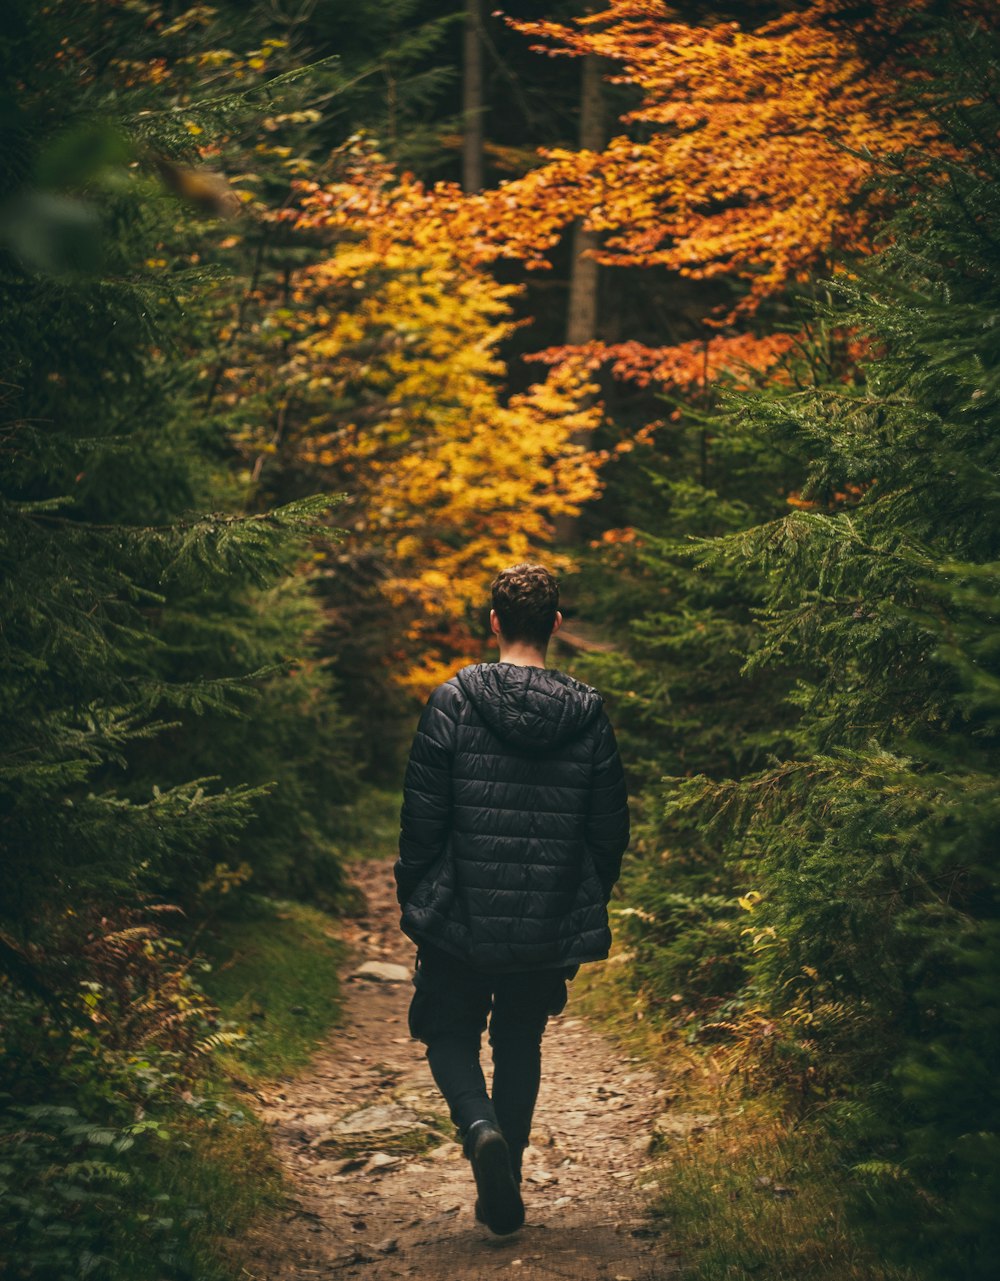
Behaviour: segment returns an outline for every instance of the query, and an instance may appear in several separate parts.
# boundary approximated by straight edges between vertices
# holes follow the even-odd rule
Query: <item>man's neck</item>
[[[546,667],[546,655],[545,651],[524,645],[515,644],[507,646],[500,645],[499,662],[520,666]]]

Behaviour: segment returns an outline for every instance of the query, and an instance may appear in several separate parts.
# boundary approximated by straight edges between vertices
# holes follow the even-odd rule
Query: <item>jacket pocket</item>
[[[589,847],[585,847],[583,862],[583,875],[581,883],[581,889],[589,884],[600,893],[605,902],[609,897],[602,880],[597,870],[596,863]]]
[[[441,855],[431,864],[407,899],[404,908],[405,912],[416,912],[423,916],[428,913],[447,915],[447,910],[453,895],[454,877],[449,839]]]

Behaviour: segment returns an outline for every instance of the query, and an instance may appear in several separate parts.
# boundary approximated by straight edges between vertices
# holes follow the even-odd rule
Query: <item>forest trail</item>
[[[413,989],[410,980],[380,981],[353,975],[369,960],[413,969],[415,948],[399,930],[390,859],[353,864],[348,873],[366,898],[366,910],[344,922],[343,936],[351,951],[343,971],[344,1019],[302,1073],[258,1093],[255,1108],[270,1128],[275,1148],[294,1189],[290,1206],[249,1240],[245,1276],[265,1281],[292,1281],[321,1276],[376,1280],[403,1277],[473,1281],[507,1272],[519,1278],[572,1278],[576,1281],[655,1281],[678,1274],[678,1258],[645,1208],[655,1187],[649,1149],[655,1121],[667,1105],[671,1089],[647,1064],[624,1055],[573,1013],[573,984],[565,1012],[550,1019],[543,1044],[543,1074],[530,1145],[524,1156],[525,1227],[508,1237],[495,1237],[474,1219],[474,1182],[423,1054],[424,1046],[408,1037],[406,1015]],[[490,1052],[484,1033],[483,1069],[491,1080]]]

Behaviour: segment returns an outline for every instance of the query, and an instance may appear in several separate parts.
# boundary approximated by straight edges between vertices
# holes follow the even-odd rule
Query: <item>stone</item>
[[[348,1157],[338,1160],[325,1160],[316,1162],[312,1167],[313,1173],[326,1176],[342,1175],[348,1171],[359,1169],[365,1164],[365,1157]]]
[[[384,983],[394,983],[409,982],[412,978],[412,971],[404,966],[388,962],[368,960],[353,972],[349,977]]]
[[[373,1104],[351,1113],[344,1117],[331,1128],[339,1134],[366,1133],[383,1130],[393,1132],[427,1128],[416,1113],[410,1109],[394,1104]]]
[[[453,1142],[445,1142],[426,1153],[427,1158],[435,1162],[451,1160],[457,1159],[462,1154],[460,1145]]]
[[[366,1171],[374,1169],[386,1168],[401,1164],[401,1158],[381,1151],[377,1151],[370,1156],[365,1167]]]
[[[371,1105],[349,1114],[314,1138],[311,1145],[316,1146],[326,1143],[337,1143],[353,1136],[373,1135],[386,1136],[400,1135],[427,1130],[428,1126],[411,1110],[394,1104]]]
[[[307,1112],[299,1115],[296,1119],[300,1125],[313,1130],[329,1126],[333,1121],[335,1114],[328,1111],[320,1112]]]

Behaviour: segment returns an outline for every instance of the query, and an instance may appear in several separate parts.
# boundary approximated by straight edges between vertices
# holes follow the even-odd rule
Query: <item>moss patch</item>
[[[260,899],[252,918],[221,921],[197,940],[213,967],[202,983],[227,1019],[234,1020],[247,1035],[247,1041],[237,1050],[222,1057],[223,1066],[236,1078],[269,1079],[304,1065],[319,1042],[341,1019],[339,968],[347,951],[337,935],[335,919],[316,909],[293,901]]]
[[[344,843],[344,851],[350,861],[394,857],[398,849],[401,797],[401,791],[371,787],[364,790],[353,805],[345,807],[346,820],[350,837]]]

